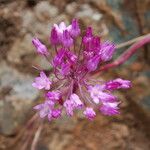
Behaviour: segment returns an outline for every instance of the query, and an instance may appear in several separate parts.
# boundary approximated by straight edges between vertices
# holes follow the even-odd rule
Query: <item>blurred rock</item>
[[[12,47],[7,56],[8,61],[12,63],[19,64],[23,63],[22,62],[22,58],[26,55],[28,55],[34,53],[34,47],[32,45],[32,39],[33,37],[29,34],[27,34],[21,39],[16,40]]]
[[[0,0],[0,4],[5,4],[10,3],[14,0]]]
[[[27,5],[31,7],[35,6],[39,0],[27,0]]]
[[[63,134],[63,135],[56,133],[55,133],[53,137],[49,142],[49,149],[52,150],[50,149],[55,150],[60,150],[64,149],[67,145],[67,144],[71,144],[70,143],[73,139],[73,137],[71,135],[67,134]]]
[[[50,32],[51,22],[50,24],[50,19],[46,19],[43,21],[45,22],[43,22],[37,19],[39,18],[36,17],[36,13],[35,15],[34,11],[28,10],[24,10],[22,13],[22,27],[21,34],[24,35],[28,34],[28,33],[32,35],[33,36],[35,36],[45,41],[49,41],[46,39],[48,39]],[[50,16],[48,17],[50,18]]]
[[[49,5],[51,4],[47,1],[42,1],[44,2],[39,2],[34,9],[35,9],[35,15],[39,21],[44,21],[42,22],[48,21],[49,23],[50,20],[58,15],[58,8],[52,5]]]
[[[37,150],[49,150],[46,145],[43,145],[38,143]]]
[[[141,93],[142,94],[137,94],[137,95],[135,94],[135,96],[135,97],[130,100],[134,101],[132,102],[135,103],[140,112],[138,113],[142,112],[143,118],[147,118],[149,121],[150,117],[150,87],[149,89],[150,82],[149,78],[148,78],[145,76],[142,75],[140,76],[134,81],[135,85],[134,87],[137,89],[133,89],[134,91],[134,93]]]
[[[36,19],[34,15],[34,12],[30,10],[25,10],[23,11],[21,17],[22,15],[22,30],[21,33],[22,31],[25,35],[26,32],[31,32],[31,34],[34,30],[36,22]]]
[[[90,6],[89,4],[83,4],[82,6],[81,4],[80,10],[76,13],[76,17],[78,18],[82,18],[87,17],[93,20],[94,21],[100,21],[102,17],[102,14],[97,11],[91,7]]]
[[[71,2],[73,3],[69,3],[66,7],[66,13],[70,14],[68,15],[73,15],[77,12],[77,8],[78,6],[76,2]]]
[[[144,66],[145,65],[141,62],[135,62],[131,64],[130,67],[132,71],[142,71],[142,70]]]
[[[135,78],[134,82],[136,85],[140,85],[140,86],[144,87],[143,91],[145,89],[148,90],[149,88],[150,83],[149,85],[150,82],[148,77],[144,75],[142,75],[138,76],[137,78]]]
[[[62,0],[64,1],[56,0],[47,0],[51,2],[50,3],[57,7],[61,12],[63,12],[65,8],[65,6],[67,6],[70,0]]]
[[[135,19],[135,15],[136,13],[133,14],[134,11],[135,13],[135,8],[132,8],[128,7],[132,4],[135,5],[135,2],[131,1],[119,0],[112,1],[110,0],[106,0],[108,4],[117,15],[118,13],[118,18],[120,15],[121,19],[120,17],[123,26],[126,28],[122,30],[116,23],[114,24],[109,24],[110,33],[109,33],[110,35],[113,39],[115,43],[121,43],[125,41],[127,41],[135,37],[139,36],[139,26],[137,20]]]
[[[146,113],[147,117],[149,117],[150,120],[150,95],[147,95],[143,97],[139,105],[141,105],[142,108],[145,113]]]
[[[0,60],[1,58],[6,59],[7,55],[7,53],[10,49],[12,45],[12,44],[16,39],[17,38],[18,38],[19,33],[21,24],[21,20],[19,15],[13,8],[3,7],[5,8],[0,8]]]
[[[33,88],[31,84],[33,80],[34,79],[30,76],[21,74],[14,69],[10,67],[5,63],[4,62],[0,64],[1,67],[0,72],[0,93],[2,93],[4,95],[0,97],[0,131],[2,134],[9,135],[15,134],[16,131],[19,126],[27,119],[27,114],[28,116],[30,111],[29,111],[32,107],[33,102],[37,99],[39,95],[37,91]],[[5,90],[7,89],[9,88],[8,92],[6,94]]]
[[[114,135],[117,140],[128,137],[130,135],[128,126],[127,126],[123,124],[112,123],[111,126],[112,130],[114,133]]]

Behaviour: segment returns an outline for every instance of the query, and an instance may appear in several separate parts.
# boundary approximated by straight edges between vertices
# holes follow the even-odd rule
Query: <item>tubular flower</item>
[[[106,103],[103,103],[102,108],[101,106],[100,111],[105,115],[109,115],[109,116],[117,114],[119,114],[118,108],[119,110],[118,105],[120,103],[116,102],[108,103],[110,102]]]
[[[32,86],[38,89],[42,89],[49,90],[50,88],[51,82],[44,72],[40,72],[40,77],[36,77],[34,83],[33,81]]]
[[[73,19],[72,22],[70,33],[72,37],[77,37],[80,33],[80,27],[79,27],[77,19]]]
[[[32,42],[36,49],[36,51],[38,54],[48,56],[49,54],[47,49],[45,45],[41,43],[39,39],[37,38],[33,38]]]
[[[51,31],[50,37],[50,41],[55,51],[54,57],[49,61],[48,51],[44,45],[36,38],[33,39],[33,43],[36,48],[38,53],[43,55],[50,63],[53,69],[50,71],[41,71],[40,76],[35,78],[35,80],[32,85],[38,89],[45,89],[45,102],[34,107],[34,109],[38,111],[41,118],[47,117],[49,121],[56,119],[60,117],[63,110],[66,112],[67,116],[73,116],[76,109],[82,111],[83,115],[90,120],[95,119],[96,113],[95,111],[97,107],[103,115],[114,115],[119,114],[119,102],[116,96],[114,96],[111,92],[120,88],[126,89],[131,87],[131,82],[120,78],[106,82],[93,78],[91,73],[95,71],[100,67],[103,62],[109,61],[112,57],[115,51],[115,45],[109,41],[103,42],[101,41],[100,37],[94,35],[92,31],[92,27],[88,27],[85,32],[83,36],[80,35],[81,32],[77,19],[73,19],[72,24],[67,27],[63,21],[58,25],[54,24]],[[77,40],[81,36],[81,41],[80,46],[75,45]]]
[[[54,107],[54,104],[55,103],[46,101],[43,103],[35,106],[34,109],[39,111],[39,115],[41,118],[45,118],[47,116],[49,121],[50,120],[52,119],[52,115]]]
[[[94,110],[92,109],[94,108],[87,107],[83,113],[89,120],[93,120],[95,118],[96,114]]]

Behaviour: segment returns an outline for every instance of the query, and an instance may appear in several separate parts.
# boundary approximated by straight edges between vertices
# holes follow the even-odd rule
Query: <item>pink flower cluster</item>
[[[55,24],[53,25],[50,36],[50,41],[55,51],[52,53],[47,49],[45,45],[40,42],[38,38],[34,38],[32,42],[36,49],[37,53],[41,55],[47,59],[50,63],[53,69],[48,75],[45,71],[40,71],[40,76],[35,78],[35,80],[32,85],[39,90],[44,89],[46,94],[45,95],[45,102],[34,107],[38,111],[41,118],[47,117],[49,121],[61,117],[63,109],[68,116],[73,116],[76,109],[82,111],[83,115],[90,120],[94,119],[96,115],[96,109],[99,109],[100,112],[105,115],[114,115],[119,114],[119,102],[117,99],[117,97],[112,94],[112,91],[123,88],[126,89],[131,87],[131,82],[127,80],[120,79],[120,78],[106,82],[96,79],[98,80],[92,78],[91,73],[92,72],[99,68],[102,63],[110,60],[115,52],[115,45],[108,41],[102,42],[99,37],[94,35],[91,27],[88,27],[81,37],[81,30],[77,20],[73,18],[71,25],[67,26],[62,21],[59,25]],[[52,60],[48,59],[52,56]],[[81,41],[79,45],[79,41]]]

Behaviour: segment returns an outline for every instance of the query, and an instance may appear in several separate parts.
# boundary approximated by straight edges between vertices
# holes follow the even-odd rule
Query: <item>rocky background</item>
[[[100,35],[104,39],[109,39],[113,41],[117,44],[130,40],[141,35],[149,33],[150,29],[150,1],[148,0],[86,0],[0,0],[0,150],[30,150],[34,134],[37,133],[38,126],[40,121],[32,117],[35,113],[31,108],[41,100],[41,94],[32,88],[31,84],[37,73],[32,67],[32,65],[39,64],[43,69],[48,69],[49,67],[45,60],[36,55],[33,47],[31,41],[34,36],[38,36],[50,49],[49,37],[51,26],[55,23],[62,21],[69,23],[72,18],[78,18],[83,29],[88,25],[92,25],[96,34]],[[121,91],[116,93],[122,102],[121,107],[121,115],[114,117],[104,117],[100,113],[92,123],[82,118],[80,114],[73,118],[64,118],[51,123],[45,122],[42,129],[42,133],[36,146],[36,150],[149,150],[150,148],[150,88],[150,58],[149,45],[146,45],[143,49],[139,50],[137,54],[130,59],[125,65],[111,70],[100,77],[110,79],[117,77],[127,78],[133,82],[133,89],[126,91]],[[115,57],[119,56],[127,47],[118,49]]]

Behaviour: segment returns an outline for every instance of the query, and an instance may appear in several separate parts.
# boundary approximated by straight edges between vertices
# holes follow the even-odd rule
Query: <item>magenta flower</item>
[[[54,106],[54,103],[50,103],[47,101],[44,102],[44,103],[36,105],[34,108],[34,109],[39,111],[39,114],[41,118],[45,118],[47,116],[50,121],[51,119],[52,115],[51,117],[52,110]]]
[[[83,108],[83,104],[84,105],[82,101],[79,99],[78,95],[73,93],[72,95],[71,93],[70,99],[65,101],[64,103],[64,107],[66,108],[67,115],[69,116],[73,116],[73,112],[75,109],[79,109]]]
[[[70,24],[68,27],[67,27],[64,22],[62,22],[58,25],[56,24],[55,23],[53,28],[52,30],[50,39],[51,39],[52,44],[57,44],[61,43],[66,47],[70,47],[73,43],[73,39],[71,38],[70,31],[72,27]]]
[[[46,95],[47,99],[50,100],[55,101],[59,100],[61,95],[60,91],[49,91]]]
[[[87,61],[86,66],[89,72],[90,70],[90,72],[96,70],[98,65],[100,61],[100,57],[98,56],[93,56],[92,58]]]
[[[74,102],[70,100],[66,100],[63,105],[65,107],[67,115],[69,116],[73,116],[74,104]]]
[[[107,103],[103,103],[102,107],[100,107],[100,111],[105,115],[110,115],[108,116],[119,114],[118,108],[119,110],[118,105],[120,103],[116,102],[108,103],[110,102]]]
[[[72,39],[70,34],[68,30],[64,30],[66,31],[63,31],[62,39],[62,43],[64,46],[64,47],[68,48],[73,45],[73,39]]]
[[[38,89],[42,89],[49,90],[50,88],[51,82],[44,72],[40,72],[40,77],[36,77],[34,83],[33,81],[32,86]]]
[[[94,119],[96,115],[95,111],[98,107],[103,115],[115,115],[120,113],[118,105],[119,103],[117,97],[113,95],[112,91],[123,88],[126,89],[131,87],[131,82],[127,80],[120,79],[120,78],[106,82],[93,78],[92,73],[96,71],[104,62],[109,61],[112,57],[115,51],[115,45],[108,41],[104,42],[97,36],[93,35],[92,27],[88,27],[85,32],[84,36],[80,36],[81,30],[77,19],[73,19],[71,25],[67,26],[62,22],[58,25],[54,24],[51,31],[50,37],[50,41],[55,51],[54,57],[50,60],[47,54],[47,49],[40,47],[44,47],[37,39],[33,39],[33,44],[37,49],[38,53],[44,55],[49,62],[52,66],[52,70],[46,72],[51,78],[51,82],[47,75],[43,72],[45,71],[40,72],[40,77],[35,78],[35,80],[32,85],[36,88],[46,90],[45,99],[45,103],[38,105],[34,108],[39,112],[41,119],[47,116],[49,120],[60,118],[63,108],[68,116],[73,116],[75,111],[79,110],[83,112],[84,116],[90,120]],[[81,41],[80,46],[75,44],[79,42],[78,37]]]
[[[89,26],[86,30],[86,32],[84,36],[83,37],[83,41],[81,42],[83,42],[85,46],[89,45],[89,43],[93,38],[92,28],[90,27]]]
[[[105,90],[104,85],[96,85],[94,86],[90,86],[89,85],[88,90],[92,99],[96,104],[106,102],[112,102],[116,101],[117,98],[111,94],[103,91]]]
[[[122,88],[126,89],[131,87],[131,81],[127,80],[124,80],[119,78],[114,80],[113,80],[106,83],[106,87],[104,87],[108,90],[113,90]]]
[[[101,57],[101,60],[105,62],[106,61],[110,61],[108,60],[112,59],[112,57],[115,51],[115,45],[114,44],[109,42],[110,41],[105,41],[107,42],[102,43],[100,52],[99,53]]]
[[[59,36],[63,36],[62,35],[65,30],[70,31],[71,27],[71,25],[68,26],[68,28],[64,22],[61,22],[59,25],[55,24],[54,23],[54,27],[55,27],[57,32]]]
[[[51,114],[52,118],[55,118],[56,119],[60,117],[62,112],[61,109],[53,109],[52,113]]]
[[[77,19],[74,19],[73,18],[71,27],[70,32],[71,36],[75,38],[80,34],[80,29]]]
[[[56,45],[60,43],[60,40],[57,32],[55,27],[53,27],[52,31],[51,29],[51,33],[50,40],[51,44]]]
[[[99,103],[100,99],[100,92],[102,91],[103,87],[100,85],[93,85],[95,86],[90,86],[89,85],[88,90],[93,101],[97,104]]]
[[[92,109],[94,108],[87,107],[83,113],[89,120],[93,120],[95,118],[96,114],[94,110]]]
[[[39,39],[38,38],[34,38],[32,41],[32,42],[35,47],[38,54],[48,56],[49,54],[49,53],[45,45],[41,43]]]
[[[72,101],[73,102],[74,108],[82,108],[84,104],[83,103],[80,99],[78,95],[73,93],[70,97],[70,101]]]
[[[42,118],[43,118],[47,117],[50,122],[52,119],[56,119],[60,117],[62,112],[61,109],[55,109],[54,106],[54,102],[50,101],[45,101],[44,103],[36,105],[36,106],[33,108],[39,112],[39,116]]]

